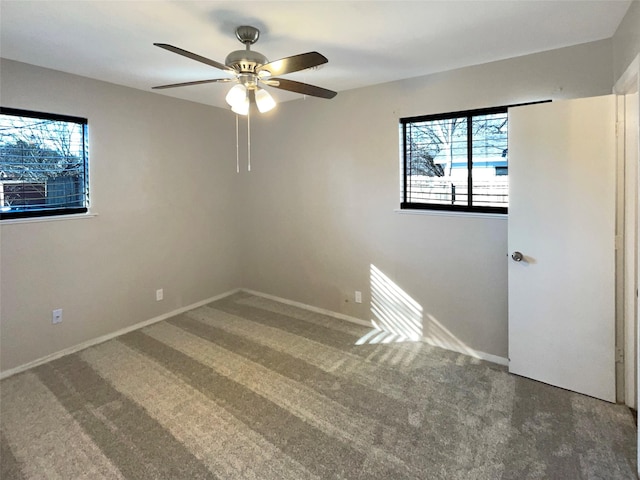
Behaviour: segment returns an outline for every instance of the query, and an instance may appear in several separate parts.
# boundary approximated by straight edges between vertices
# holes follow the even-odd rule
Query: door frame
[[[631,155],[625,155],[624,146],[624,132],[625,118],[624,95],[638,92],[640,88],[640,53],[632,62],[614,86],[613,93],[621,96],[617,129],[619,158],[618,213],[617,240],[619,259],[617,277],[619,289],[617,293],[616,317],[617,357],[624,356],[617,377],[622,384],[618,391],[618,400],[637,410],[637,400],[640,396],[640,378],[638,370],[640,347],[640,339],[638,335],[638,313],[637,291],[640,284],[640,270],[638,266],[638,244],[640,223],[639,210],[639,179],[640,167]]]
[[[624,202],[621,207],[624,212],[624,217],[622,237],[625,246],[623,264],[624,272],[623,291],[624,303],[623,314],[617,315],[618,325],[625,335],[624,348],[624,377],[625,404],[637,410],[637,403],[640,396],[640,375],[637,368],[640,363],[640,336],[638,326],[638,287],[640,283],[640,271],[638,259],[638,246],[640,235],[640,212],[639,206],[640,165],[636,162],[640,161],[640,150],[635,163],[631,161],[632,156],[626,155],[624,163],[625,171],[624,184],[620,187],[624,188]],[[638,93],[640,112],[640,54],[638,54],[615,84],[613,92],[619,95]],[[638,468],[637,472],[640,476],[640,433],[639,431],[637,452]],[[640,127],[636,134],[640,144]]]

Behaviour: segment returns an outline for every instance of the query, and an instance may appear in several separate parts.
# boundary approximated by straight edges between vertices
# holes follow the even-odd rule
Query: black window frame
[[[407,200],[408,171],[409,167],[407,137],[407,124],[430,121],[466,118],[467,124],[467,132],[471,131],[470,125],[473,117],[496,114],[507,113],[509,108],[517,105],[509,105],[461,111],[401,118],[400,123],[402,135],[402,177],[402,199],[400,207],[403,210],[431,210],[497,214],[508,214],[508,207],[488,206],[478,206],[472,204],[473,197],[472,193],[473,185],[473,144],[471,135],[467,135],[467,197],[468,201],[467,205],[459,205],[417,202],[411,202]]]
[[[0,115],[8,115],[12,116],[65,122],[78,124],[82,126],[82,150],[83,154],[82,163],[82,181],[83,185],[82,192],[82,199],[83,206],[70,206],[46,208],[40,208],[13,212],[9,211],[5,212],[0,211],[0,220],[21,219],[47,217],[66,215],[83,214],[89,212],[89,157],[88,134],[88,118],[60,114],[28,110],[6,107],[0,107]]]

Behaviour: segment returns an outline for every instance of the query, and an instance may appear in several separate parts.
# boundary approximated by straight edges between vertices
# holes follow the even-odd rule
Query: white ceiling
[[[228,76],[216,69],[153,46],[153,42],[168,43],[223,63],[229,51],[245,48],[235,38],[235,26],[247,24],[261,29],[261,39],[252,47],[272,60],[309,51],[318,51],[330,60],[318,69],[289,74],[288,78],[340,91],[612,37],[628,8],[631,0],[586,1],[582,0],[422,1],[191,1],[164,0],[146,1],[62,1],[0,0],[0,56],[11,59],[149,91],[151,86]],[[219,83],[157,91],[162,94],[226,108],[224,96],[230,85]],[[269,90],[280,102],[300,96],[274,89]]]

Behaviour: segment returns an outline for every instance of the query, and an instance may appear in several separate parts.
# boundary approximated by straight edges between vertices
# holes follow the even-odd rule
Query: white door
[[[509,256],[521,251],[523,257],[520,262],[509,258],[509,372],[613,402],[615,398],[615,222],[616,141],[615,137],[616,103],[614,95],[600,97],[563,101],[512,108],[509,112],[509,166],[510,198],[508,228]]]

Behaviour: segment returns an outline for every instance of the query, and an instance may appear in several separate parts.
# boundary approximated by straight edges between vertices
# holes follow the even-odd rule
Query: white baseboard
[[[112,339],[130,332],[150,325],[218,300],[238,292],[241,289],[235,289],[221,294],[177,309],[119,330],[62,350],[0,373],[0,380],[70,354],[77,352]]]
[[[371,327],[371,322],[329,310],[309,305],[299,302],[268,294],[248,289],[241,288],[240,291],[272,300],[285,304],[297,307],[312,312],[326,315],[335,318],[347,321],[361,325]]]
[[[427,338],[423,339],[427,344],[466,355],[470,357],[504,366],[508,366],[508,358],[503,357],[472,349],[467,347],[463,349],[456,345],[445,342],[437,341]]]
[[[248,289],[241,288],[240,291],[272,300],[316,313],[323,314],[338,319],[343,320],[363,326],[372,327],[372,322],[347,315],[295,301],[272,295]],[[482,360],[501,365],[508,366],[508,358],[502,357],[466,347],[464,349],[457,345],[441,341],[436,341],[424,337],[423,341],[428,344],[434,346]]]
[[[351,316],[280,297],[248,289],[238,288],[204,300],[197,302],[119,330],[62,350],[0,373],[0,380],[70,354],[77,352],[125,334],[145,327],[207,304],[241,291],[313,312],[349,322],[363,326],[372,327],[372,322]],[[501,365],[508,365],[508,359],[506,358],[467,348],[463,349],[456,345],[440,341],[436,342],[424,337],[423,341],[427,344],[466,355],[471,357]]]

